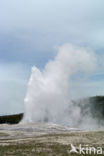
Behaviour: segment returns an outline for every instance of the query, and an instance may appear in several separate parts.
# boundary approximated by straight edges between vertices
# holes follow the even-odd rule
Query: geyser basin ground
[[[70,149],[70,144],[72,144],[76,146],[79,146],[79,144],[92,146],[97,147],[99,146],[102,147],[104,146],[104,131],[80,131],[75,129],[69,128],[54,124],[35,123],[33,124],[25,124],[13,125],[9,125],[3,124],[5,125],[0,125],[0,155],[5,156],[3,155],[8,155],[10,156],[15,155],[19,155],[19,156],[23,155],[32,156],[32,155],[39,156],[50,156],[50,155],[54,156],[58,155],[63,156],[68,156],[73,155],[69,153]],[[75,156],[79,154],[74,154]]]

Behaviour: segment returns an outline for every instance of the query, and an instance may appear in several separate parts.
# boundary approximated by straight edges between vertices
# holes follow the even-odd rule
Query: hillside
[[[92,97],[79,100],[76,102],[77,101],[72,101],[73,103],[73,105],[78,105],[81,109],[82,116],[86,116],[84,115],[87,114],[89,111],[93,117],[97,119],[96,120],[99,122],[97,123],[103,124],[104,114],[104,96],[95,96],[97,97]],[[3,123],[11,124],[15,124],[20,122],[23,116],[23,113],[18,114],[12,115],[0,116],[0,124],[5,124]]]
[[[18,114],[12,115],[0,116],[0,124],[5,124],[3,123],[10,124],[16,124],[20,122],[23,116],[23,113]]]

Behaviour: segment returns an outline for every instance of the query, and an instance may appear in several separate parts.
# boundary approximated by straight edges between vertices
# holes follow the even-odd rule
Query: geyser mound
[[[40,71],[35,65],[32,69],[32,73],[28,84],[28,88],[26,97],[24,101],[25,101],[25,112],[23,120],[23,122],[32,122],[43,121],[47,121],[60,124],[69,125],[73,127],[78,127],[79,125],[79,121],[81,121],[81,126],[84,125],[86,119],[87,125],[88,126],[91,122],[95,122],[88,113],[87,116],[87,121],[85,116],[83,119],[85,120],[82,120],[81,108],[78,106],[73,104],[70,100],[70,88],[71,82],[70,80],[72,75],[78,73],[82,73],[86,75],[91,74],[96,71],[97,66],[96,63],[96,55],[91,50],[67,44],[58,48],[58,51],[56,56],[54,60],[48,62],[42,71]]]

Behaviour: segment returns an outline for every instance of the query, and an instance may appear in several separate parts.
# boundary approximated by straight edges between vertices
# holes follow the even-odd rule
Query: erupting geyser
[[[46,121],[73,126],[77,126],[78,122],[82,118],[81,114],[80,107],[76,106],[74,106],[70,100],[70,82],[71,84],[70,77],[77,72],[89,74],[95,72],[97,66],[96,65],[96,57],[94,53],[90,50],[85,48],[83,48],[68,44],[66,44],[58,48],[58,52],[57,55],[54,60],[48,62],[42,71],[40,71],[36,66],[32,67],[32,73],[28,84],[28,88],[26,97],[24,101],[25,101],[25,111],[24,115],[23,122],[29,122]]]

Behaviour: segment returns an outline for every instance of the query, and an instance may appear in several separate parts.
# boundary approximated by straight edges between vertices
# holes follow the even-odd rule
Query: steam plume
[[[73,74],[80,73],[91,74],[96,71],[97,66],[96,63],[96,57],[93,51],[90,50],[85,48],[67,44],[64,45],[58,48],[58,51],[56,56],[54,60],[48,62],[42,71],[40,71],[36,66],[32,67],[32,73],[28,84],[28,88],[26,97],[24,101],[25,101],[25,112],[23,122],[27,122],[47,121],[66,125],[77,127],[79,122],[82,119],[80,107],[76,105],[72,105],[74,104],[70,101],[70,87],[71,83],[70,79]]]

